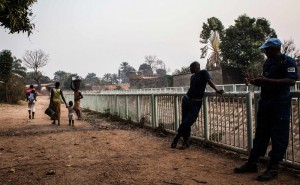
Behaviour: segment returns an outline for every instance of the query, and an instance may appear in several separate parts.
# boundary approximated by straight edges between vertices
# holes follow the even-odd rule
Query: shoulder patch
[[[295,67],[288,67],[287,70],[287,72],[295,72]]]

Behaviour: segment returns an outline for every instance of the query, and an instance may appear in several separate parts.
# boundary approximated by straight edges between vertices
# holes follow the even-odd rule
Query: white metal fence
[[[237,152],[247,154],[250,150],[252,146],[252,142],[255,129],[255,115],[257,108],[259,93],[250,92],[226,93],[221,96],[211,92],[206,92],[203,100],[203,104],[197,120],[192,129],[192,136],[196,138],[212,144],[218,146]],[[145,122],[145,124],[154,128],[162,125],[167,130],[175,132],[180,124],[181,118],[181,100],[185,93],[164,93],[118,94],[85,93],[84,97],[81,101],[81,106],[86,109],[101,112],[109,111],[111,113],[116,113],[123,118],[129,118],[135,122],[140,122],[142,117]],[[284,163],[293,167],[300,168],[300,144],[299,140],[300,132],[299,122],[300,112],[300,92],[292,92],[293,100],[291,105],[292,109],[291,114],[290,139],[289,146],[286,153]],[[66,93],[66,100],[73,100],[73,93]]]
[[[106,94],[148,94],[167,93],[186,93],[189,88],[188,86],[183,86],[185,87],[175,87],[155,88],[133,89],[123,90],[112,90],[96,91],[98,90],[90,91],[84,91],[85,94],[91,94],[95,93]],[[252,85],[247,86],[244,84],[227,84],[223,85],[217,85],[218,88],[223,89],[225,92],[230,93],[228,92],[234,93],[239,92],[260,91],[260,88]],[[296,86],[291,87],[291,91],[296,91],[300,90],[300,81],[297,81],[295,85]],[[206,92],[214,92],[214,91],[211,87],[207,86],[206,88]]]

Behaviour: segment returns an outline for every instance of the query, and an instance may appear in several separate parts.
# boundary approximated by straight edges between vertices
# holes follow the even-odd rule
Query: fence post
[[[129,96],[125,95],[125,118],[128,119],[129,117],[128,104],[128,97]]]
[[[174,127],[175,131],[174,129],[175,133],[178,129],[179,127],[179,113],[178,98],[179,100],[178,95],[175,95],[174,98],[174,103],[175,101],[174,105],[175,119],[175,129]]]
[[[155,94],[151,94],[152,110],[152,127],[155,128],[157,127],[157,97],[155,96],[153,95]]]
[[[118,101],[118,97],[119,96],[115,95],[115,108],[114,113],[117,113],[119,116],[119,112]]]
[[[253,146],[253,133],[252,116],[252,104],[253,92],[248,92],[247,95],[246,100],[247,98],[247,131],[248,139],[247,137],[248,141],[248,155],[250,155],[250,152]]]
[[[97,106],[99,106],[99,94],[96,94],[96,103],[95,108],[97,112],[102,112],[98,109],[101,109]]]
[[[203,100],[203,109],[204,125],[204,133],[206,143],[208,140],[209,142],[209,136],[210,132],[209,134],[208,123],[208,96],[204,95]]]
[[[233,92],[236,93],[236,88],[237,90],[236,85],[236,84],[233,84]]]
[[[141,118],[140,117],[140,97],[138,94],[136,97],[136,107],[137,113],[136,111],[137,117],[136,115],[137,119],[137,123],[139,123]]]

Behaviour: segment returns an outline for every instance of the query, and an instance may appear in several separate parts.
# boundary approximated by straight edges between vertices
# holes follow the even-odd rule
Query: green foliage
[[[212,30],[213,32],[215,31],[219,33],[222,38],[223,35],[224,27],[222,23],[219,19],[215,17],[212,17],[207,19],[207,23],[203,23],[201,35],[200,33],[200,42],[204,44],[206,44],[208,43],[208,39],[210,38]]]
[[[8,81],[10,78],[12,70],[12,67],[14,59],[13,59],[11,51],[7,50],[4,50],[0,52],[0,80],[5,82],[9,82]]]
[[[112,113],[114,114],[110,114],[109,119],[110,117],[110,121],[123,121],[123,120],[117,112]]]
[[[62,88],[64,89],[68,89],[69,91],[71,88],[70,89],[72,78],[73,77],[79,76],[76,74],[69,74],[65,80],[66,81],[60,82],[62,84]],[[82,84],[81,82],[80,85]]]
[[[99,85],[101,83],[99,78],[97,77],[95,73],[88,73],[86,77],[85,76],[85,80],[86,84],[95,85]]]
[[[153,71],[150,65],[146,63],[142,63],[144,64],[141,64],[138,71],[141,71],[145,74],[153,74]]]
[[[123,84],[124,83],[128,83],[129,81],[129,77],[131,72],[135,72],[136,70],[131,66],[130,66],[128,62],[122,62],[120,65],[119,76]]]
[[[1,26],[11,31],[8,33],[12,33],[27,32],[29,36],[34,28],[34,24],[32,22],[31,24],[33,14],[32,13],[31,6],[38,0],[0,0],[0,20]]]
[[[173,74],[173,75],[188,74],[190,73],[190,67],[188,66],[184,67],[186,66],[182,67],[180,68],[182,69],[176,69]]]
[[[119,79],[118,75],[114,73],[115,74],[107,73],[105,74],[104,75],[102,79],[105,83],[106,84],[117,84],[119,83]]]
[[[24,83],[24,79],[22,75],[25,69],[21,67],[20,62],[20,60],[18,60],[14,57],[13,57],[11,52],[8,50],[3,50],[0,54],[0,80],[4,82],[5,83],[1,83],[0,88],[0,101],[11,103],[15,103],[16,102],[24,97],[24,87],[25,87]]]
[[[66,78],[71,74],[64,71],[56,71],[54,74],[54,79],[52,80],[57,81],[61,82],[60,83],[65,81],[66,79]]]
[[[11,103],[16,103],[20,100],[24,99],[24,93],[25,89],[24,78],[16,75],[14,74],[12,74],[9,80],[6,84],[5,91],[6,89],[6,102]]]
[[[27,72],[26,75],[26,84],[34,84],[37,82],[34,79],[36,74],[34,73],[36,72]],[[42,84],[47,83],[51,83],[51,79],[47,76],[45,76],[40,72],[38,72],[39,77],[41,85]]]
[[[27,69],[26,68],[22,66],[22,60],[18,59],[15,57],[13,57],[12,69],[12,73],[17,74],[15,75],[19,75],[23,78],[26,78],[26,73]]]
[[[68,77],[72,74],[70,73],[68,73],[64,71],[56,71],[54,74],[54,79],[53,77],[54,82],[60,82],[62,88],[64,88],[64,87],[66,84],[68,89],[69,88],[71,83],[71,78],[70,78]],[[68,78],[69,78],[70,82],[67,82]]]
[[[240,15],[235,21],[235,25],[231,26],[225,30],[224,36],[222,36],[221,41],[220,47],[223,59],[221,65],[224,66],[228,66],[240,69],[245,73],[249,73],[252,75],[256,75],[261,72],[262,63],[264,59],[264,55],[258,48],[270,37],[276,37],[276,33],[270,26],[269,21],[264,18],[259,18],[257,19],[248,17],[247,15]]]
[[[168,72],[164,69],[157,69],[156,72],[160,77],[162,77],[166,75],[167,73]]]
[[[71,90],[70,86],[71,86],[72,77],[79,76],[75,73],[70,73],[63,71],[57,71],[54,73],[54,77],[53,81],[58,82],[56,81],[60,82],[62,90],[63,89]],[[80,83],[80,88],[81,90],[86,88],[86,80],[81,78],[82,79]]]

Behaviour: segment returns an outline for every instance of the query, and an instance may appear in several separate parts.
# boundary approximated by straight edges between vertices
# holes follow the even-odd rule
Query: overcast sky
[[[281,40],[293,38],[297,47],[300,48],[300,18],[299,14],[300,0],[286,0],[282,1],[276,0],[72,0],[46,1],[39,0],[33,7],[35,29],[29,39],[26,34],[8,34],[7,30],[0,28],[0,50],[8,49],[18,58],[22,58],[27,50],[43,49],[50,57],[49,64],[41,69],[42,73],[52,78],[55,71],[61,70],[72,73],[76,73],[83,77],[92,72],[96,73],[98,77],[102,77],[105,73],[117,73],[121,62],[126,61],[136,69],[143,63],[146,55],[155,55],[160,59],[165,61],[166,67],[170,69],[170,73],[184,66],[188,66],[192,61],[199,60],[203,68],[206,62],[200,59],[200,50],[199,35],[201,31],[203,22],[206,22],[207,18],[214,16],[220,19],[226,28],[234,24],[234,20],[240,15],[245,14],[251,17],[264,17],[271,22],[271,27],[275,29]]]

